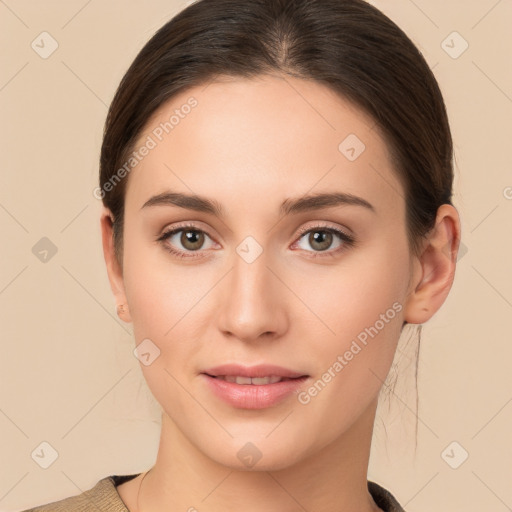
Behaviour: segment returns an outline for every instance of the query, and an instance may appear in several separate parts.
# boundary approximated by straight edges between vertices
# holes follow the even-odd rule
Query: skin
[[[404,191],[392,167],[386,143],[369,116],[319,83],[275,75],[249,79],[227,78],[187,90],[169,101],[153,117],[139,138],[140,142],[193,95],[199,104],[130,172],[126,195],[122,270],[114,255],[110,212],[104,208],[101,218],[104,253],[110,283],[118,304],[128,305],[121,319],[133,323],[136,344],[148,337],[160,349],[160,356],[141,370],[162,411],[162,431],[156,463],[144,480],[139,503],[141,511],[196,510],[213,512],[234,510],[278,512],[357,510],[363,512],[380,511],[367,490],[367,471],[378,395],[392,363],[403,322],[424,323],[443,305],[453,282],[461,227],[456,209],[449,205],[439,207],[435,227],[425,241],[419,259],[409,252],[406,233]],[[199,372],[221,363],[276,364],[311,376],[301,389],[309,389],[350,346],[359,333],[376,322],[396,301],[403,307],[306,406],[293,394],[276,406],[257,410],[234,408],[212,394]],[[342,205],[279,217],[279,205],[287,198],[332,191],[353,193],[373,204],[376,213],[357,205]],[[141,208],[149,198],[168,190],[201,195],[218,201],[225,211],[225,218],[168,205]],[[166,243],[197,258],[178,259],[165,249],[165,242],[155,241],[166,229],[184,221],[192,222],[205,233],[203,246],[180,243],[181,231]],[[334,235],[325,252],[310,237],[298,233],[300,227],[316,228],[319,223],[353,234],[357,244],[334,253],[344,242]],[[353,132],[367,147],[353,163],[338,150],[339,143]],[[129,511],[136,512],[141,476],[117,487]],[[264,250],[250,265],[236,253],[236,247],[251,235]],[[263,455],[256,465],[248,469],[236,455],[250,441]]]

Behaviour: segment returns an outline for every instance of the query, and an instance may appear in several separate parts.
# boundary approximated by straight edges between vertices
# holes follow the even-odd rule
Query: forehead
[[[148,197],[170,189],[213,197],[221,202],[243,198],[249,205],[251,201],[261,202],[262,198],[281,200],[285,197],[328,191],[332,189],[364,196],[382,208],[397,207],[403,199],[403,192],[391,164],[389,150],[374,120],[363,111],[325,86],[313,81],[277,76],[262,76],[250,79],[226,77],[187,89],[164,104],[152,117],[141,134],[135,147],[151,146],[130,173],[126,199],[139,209]]]

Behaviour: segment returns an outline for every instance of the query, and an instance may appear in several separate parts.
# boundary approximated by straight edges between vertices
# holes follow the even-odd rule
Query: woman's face
[[[391,365],[401,329],[413,269],[406,236],[404,192],[392,168],[388,150],[372,119],[325,87],[312,81],[267,76],[254,79],[227,79],[187,90],[163,106],[152,119],[136,144],[141,159],[130,172],[125,200],[123,284],[137,345],[141,343],[141,367],[151,391],[182,436],[211,459],[228,466],[244,467],[244,453],[259,458],[258,468],[282,468],[304,459],[339,438],[371,409]],[[257,387],[265,380],[244,384],[231,383],[205,374],[229,374],[230,370],[213,370],[220,365],[243,365],[250,376],[255,365],[276,365],[305,378]],[[262,369],[263,375],[285,375],[280,369]],[[203,201],[166,196],[171,193],[191,197],[200,196]],[[359,198],[351,204],[341,200],[348,195]],[[320,194],[330,194],[323,200],[310,199]]]

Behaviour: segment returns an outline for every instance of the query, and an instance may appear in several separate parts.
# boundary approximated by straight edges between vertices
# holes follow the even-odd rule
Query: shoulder
[[[405,511],[394,496],[388,490],[376,483],[372,481],[368,481],[368,489],[374,500],[377,505],[385,512],[405,512]]]
[[[137,473],[132,475],[114,475],[108,476],[98,481],[94,487],[78,495],[69,497],[55,502],[49,503],[22,511],[20,512],[88,512],[91,510],[98,512],[129,512],[116,490],[116,486],[138,476]]]

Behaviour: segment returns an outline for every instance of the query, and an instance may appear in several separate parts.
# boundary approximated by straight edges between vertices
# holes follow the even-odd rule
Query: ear
[[[412,324],[420,324],[429,320],[444,302],[450,290],[454,280],[457,257],[460,243],[460,220],[457,210],[449,204],[443,204],[438,209],[435,226],[428,235],[423,247],[421,256],[414,258],[414,269],[409,292],[404,311],[404,320]]]
[[[114,249],[113,228],[113,216],[109,208],[103,207],[100,219],[100,224],[102,236],[102,241],[104,257],[108,276],[113,294],[118,307],[123,305],[122,310],[118,310],[118,315],[124,322],[131,322],[131,317],[129,311],[124,285],[123,272],[121,266],[117,260]]]

